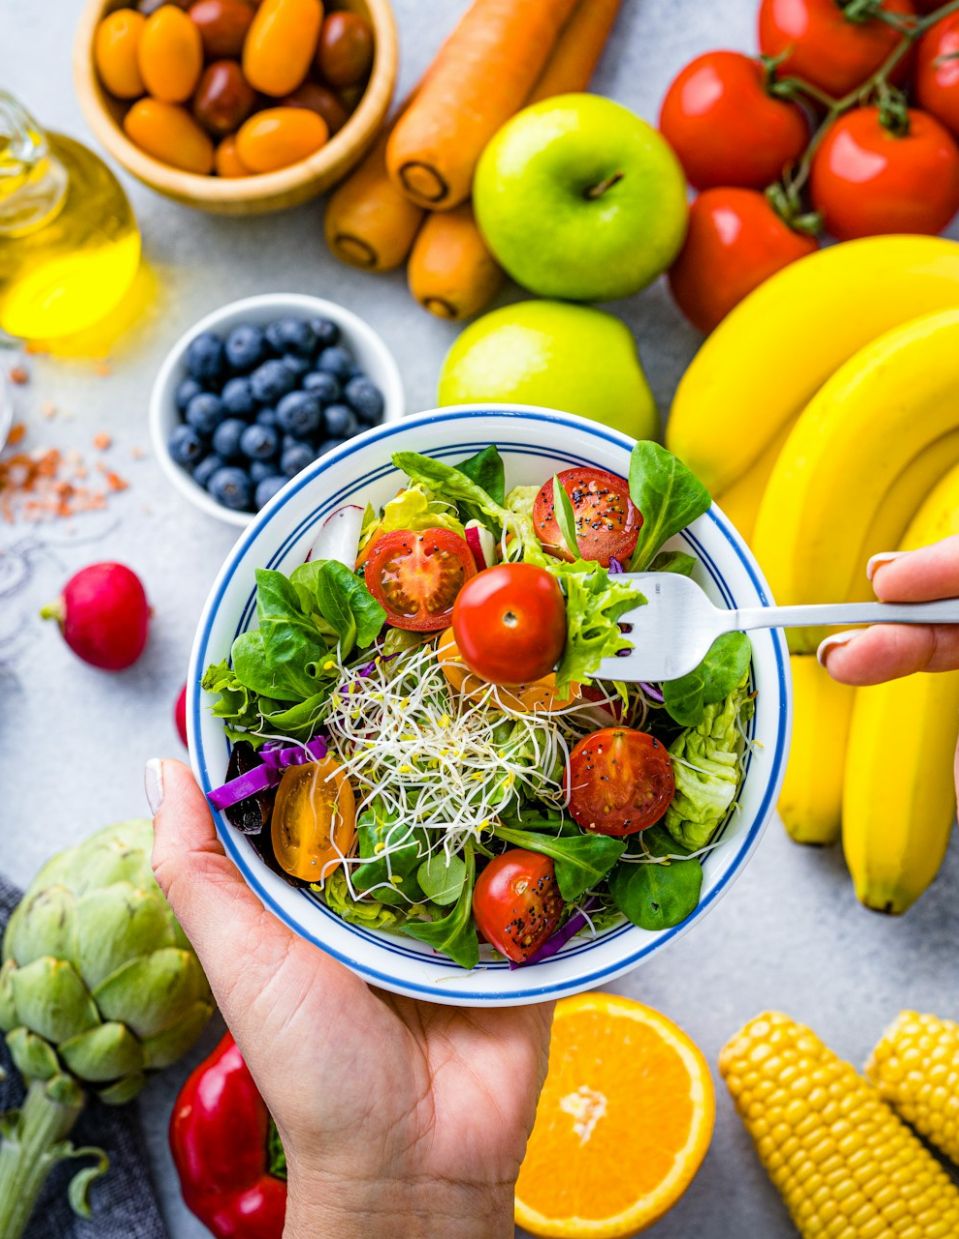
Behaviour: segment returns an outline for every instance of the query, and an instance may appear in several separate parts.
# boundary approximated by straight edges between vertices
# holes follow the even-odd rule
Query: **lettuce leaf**
[[[647,570],[657,553],[668,539],[685,528],[710,508],[711,498],[706,488],[678,458],[654,441],[638,441],[631,454],[629,473],[630,496],[644,518],[629,569],[635,572]]]
[[[695,727],[703,718],[706,707],[724,701],[741,681],[748,670],[751,658],[751,642],[744,632],[730,632],[717,638],[698,667],[680,678],[663,683],[664,706],[671,717],[683,727]]]
[[[630,582],[622,580],[599,565],[581,560],[571,563],[551,560],[549,569],[559,578],[566,597],[567,611],[567,639],[556,674],[558,691],[563,695],[571,682],[588,683],[604,658],[615,656],[620,649],[628,648],[632,645],[619,629],[618,620],[627,612],[645,603],[645,598]]]
[[[386,503],[380,517],[374,513],[364,523],[360,543],[361,549],[381,534],[402,530],[420,531],[429,528],[446,528],[464,537],[464,525],[449,502],[433,497],[421,484],[411,484]]]
[[[395,928],[401,918],[401,913],[390,908],[372,897],[356,900],[351,897],[344,872],[340,867],[326,878],[323,885],[323,897],[328,907],[345,921],[371,929],[388,930]]]

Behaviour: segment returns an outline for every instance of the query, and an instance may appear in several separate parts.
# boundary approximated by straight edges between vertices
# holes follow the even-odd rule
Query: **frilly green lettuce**
[[[361,546],[368,544],[373,538],[385,533],[401,530],[416,531],[431,528],[445,528],[465,537],[464,527],[452,505],[429,495],[421,484],[411,484],[385,504],[382,516],[366,523],[361,538]]]
[[[752,713],[753,705],[747,689],[748,671],[735,690],[722,702],[706,705],[701,723],[682,732],[670,746],[677,792],[664,818],[665,827],[675,841],[691,851],[696,851],[709,843],[736,798],[742,777],[742,757],[745,744],[742,726]]]
[[[361,900],[354,900],[350,894],[345,875],[341,869],[336,869],[325,881],[323,887],[323,896],[328,907],[345,921],[371,929],[389,930],[396,926],[402,918],[399,910],[393,909],[368,896]]]

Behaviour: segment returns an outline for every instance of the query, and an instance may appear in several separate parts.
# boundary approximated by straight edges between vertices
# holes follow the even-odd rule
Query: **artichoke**
[[[152,825],[144,819],[106,827],[78,845],[57,855],[43,867],[10,918],[3,941],[3,963],[0,972],[0,1023],[13,1061],[28,1083],[28,1096],[20,1115],[0,1117],[5,1169],[15,1170],[11,1146],[18,1146],[26,1161],[76,1155],[64,1139],[83,1107],[87,1088],[109,1105],[131,1100],[144,1085],[147,1071],[171,1065],[194,1044],[214,1009],[210,989],[195,955],[156,882],[151,869]],[[0,1174],[0,1237],[11,1239],[21,1233],[40,1187],[35,1168],[23,1165],[18,1173]],[[79,1212],[85,1210],[85,1191],[92,1176],[106,1168],[102,1153],[97,1167],[76,1176],[70,1199]]]

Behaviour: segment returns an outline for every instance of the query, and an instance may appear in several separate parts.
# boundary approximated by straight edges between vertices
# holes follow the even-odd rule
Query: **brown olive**
[[[372,64],[374,48],[372,31],[368,22],[357,14],[346,11],[337,11],[330,14],[323,23],[316,52],[316,63],[325,82],[335,88],[355,85],[364,79]]]
[[[333,91],[315,82],[306,81],[297,90],[280,101],[282,106],[308,109],[316,113],[325,121],[331,136],[340,130],[347,121],[349,114],[341,101]]]
[[[223,135],[235,131],[251,112],[255,102],[255,93],[246,81],[239,64],[235,61],[223,59],[213,62],[204,70],[193,101],[193,114],[207,131],[215,135]]]
[[[255,11],[246,0],[197,0],[188,10],[190,17],[199,30],[205,53],[210,58],[239,57],[249,28],[253,20]]]

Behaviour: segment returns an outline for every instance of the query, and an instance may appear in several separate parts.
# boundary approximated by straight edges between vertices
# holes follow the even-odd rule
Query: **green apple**
[[[500,129],[480,158],[473,186],[473,200],[479,226],[494,255],[512,278],[539,296],[591,301],[621,298],[644,288],[670,265],[683,245],[687,215],[685,179],[677,158],[660,134],[626,107],[591,94],[569,94],[544,100],[521,111]]]
[[[440,374],[438,397],[439,405],[484,402],[532,404],[570,412],[595,420],[637,438],[656,438],[659,432],[657,411],[628,326],[614,316],[594,308],[555,301],[532,300],[500,308],[477,319],[460,334],[447,355]]]

